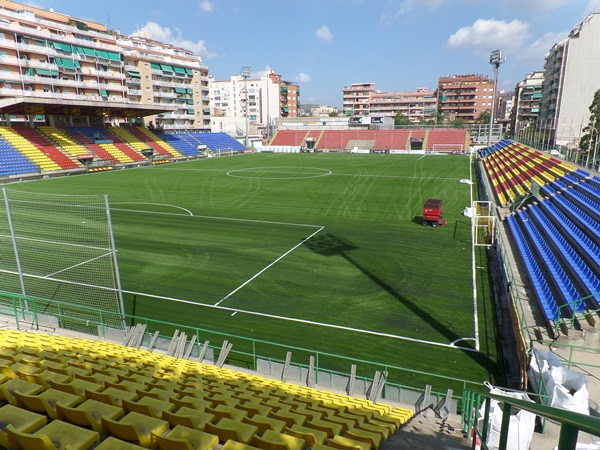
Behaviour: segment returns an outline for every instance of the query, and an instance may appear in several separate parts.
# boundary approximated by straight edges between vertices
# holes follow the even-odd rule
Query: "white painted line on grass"
[[[157,295],[153,295],[139,292],[123,290],[124,293],[154,298],[162,300],[167,300],[186,304],[199,306],[217,309],[225,311],[229,311],[269,318],[329,328],[383,337],[420,343],[422,344],[462,350],[467,351],[476,351],[474,348],[462,347],[451,344],[447,344],[402,336],[386,333],[360,329],[338,325],[324,323],[301,319],[287,317],[264,313],[221,306],[216,304],[212,305],[198,302]]]
[[[48,278],[58,274],[83,265],[87,264],[96,260],[99,259],[112,255],[112,252],[110,252],[105,254],[82,262],[71,266],[66,268],[49,274],[44,276],[43,278]]]
[[[271,267],[296,249],[321,231],[325,227],[321,227],[303,240],[295,246],[287,251],[254,275],[228,294],[218,301],[214,306],[218,306],[224,301],[231,296],[237,292],[249,283],[255,279]]]
[[[123,204],[144,205],[153,205],[164,206],[182,210],[186,212],[189,216],[194,216],[194,214],[189,210],[180,206],[175,205],[171,204],[153,203],[151,202],[110,202],[111,205],[118,204]],[[112,207],[111,207],[111,209],[117,209]],[[129,210],[124,210],[127,211],[131,211]]]

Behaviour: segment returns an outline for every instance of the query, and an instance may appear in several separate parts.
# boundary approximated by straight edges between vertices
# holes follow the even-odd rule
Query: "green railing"
[[[474,449],[477,442],[475,436],[479,438],[483,450],[490,449],[486,443],[488,433],[490,410],[490,401],[494,399],[503,404],[502,409],[503,413],[500,432],[499,445],[499,450],[507,449],[509,427],[512,407],[531,412],[544,419],[552,420],[560,425],[560,433],[557,445],[559,450],[575,450],[579,432],[582,431],[600,437],[600,418],[586,415],[527,401],[479,391],[465,391],[463,395],[462,415],[465,433],[472,433]],[[483,418],[481,431],[478,426],[478,421]],[[484,414],[480,417],[480,411],[484,404]]]
[[[22,328],[24,322],[34,327],[47,326],[44,322],[40,322],[43,316],[50,316],[58,323],[58,327],[86,333],[108,339],[114,328],[116,315],[121,323],[140,323],[146,325],[145,345],[148,346],[154,332],[158,331],[162,338],[170,340],[172,335],[162,334],[167,330],[178,330],[187,334],[189,338],[196,335],[196,344],[209,340],[216,357],[222,346],[222,342],[226,340],[234,345],[227,359],[227,364],[257,370],[258,360],[270,362],[284,363],[286,352],[291,351],[295,358],[307,361],[311,355],[315,358],[315,380],[324,375],[349,377],[349,374],[332,369],[332,367],[350,367],[354,364],[358,366],[356,379],[364,381],[366,386],[374,380],[366,374],[374,374],[376,370],[389,374],[382,395],[391,388],[413,391],[418,394],[423,392],[425,384],[431,384],[433,388],[431,395],[439,401],[447,394],[441,390],[452,388],[456,393],[483,386],[480,383],[373,361],[351,358],[341,355],[240,336],[204,328],[193,327],[131,315],[100,310],[80,305],[66,304],[59,301],[19,295],[0,291],[0,314],[10,315],[15,318],[18,330]],[[420,386],[401,384],[401,380],[419,379]],[[292,361],[293,366],[306,369],[309,365]],[[202,346],[198,345],[195,357],[199,356]]]

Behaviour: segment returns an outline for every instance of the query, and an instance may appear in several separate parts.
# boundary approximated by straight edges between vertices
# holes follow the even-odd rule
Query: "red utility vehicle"
[[[423,226],[431,225],[433,227],[441,226],[445,226],[448,222],[442,217],[443,209],[443,201],[439,199],[429,199],[424,203],[423,214]]]

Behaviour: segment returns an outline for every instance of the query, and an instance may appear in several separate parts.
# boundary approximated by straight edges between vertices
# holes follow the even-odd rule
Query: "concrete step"
[[[431,450],[435,449],[446,450],[466,450],[471,448],[469,440],[465,436],[462,430],[460,416],[451,414],[447,419],[443,420],[435,417],[434,411],[428,410],[426,415],[422,413],[416,416],[401,428],[387,440],[381,443],[380,450],[414,449],[417,450]]]

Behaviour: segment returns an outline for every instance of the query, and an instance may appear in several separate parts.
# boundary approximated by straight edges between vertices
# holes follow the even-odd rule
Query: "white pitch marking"
[[[111,205],[118,204],[131,204],[136,205],[134,204],[145,205],[153,205],[164,206],[182,210],[186,212],[189,216],[194,216],[194,214],[189,210],[180,206],[169,204],[156,203],[148,202],[111,202]]]
[[[280,256],[272,262],[258,272],[235,289],[218,301],[214,306],[218,306],[224,301],[231,296],[237,292],[249,283],[255,279],[271,267],[296,249],[321,231],[325,227],[321,227],[303,240],[295,246]]]
[[[69,270],[86,264],[95,261],[95,260],[103,258],[112,254],[112,252],[110,252],[105,254],[71,266],[55,272],[49,274],[43,277],[43,278],[47,278]]]
[[[235,316],[237,313],[237,311],[234,311],[231,315],[231,316]]]
[[[471,348],[456,346],[452,344],[448,344],[396,335],[368,330],[359,329],[355,328],[338,325],[323,323],[302,319],[293,318],[264,313],[221,306],[214,304],[212,305],[188,300],[178,299],[170,297],[155,295],[132,291],[123,290],[122,292],[134,295],[139,295],[163,300],[167,300],[187,304],[212,308],[227,311],[234,311],[245,314],[258,316],[306,324],[328,328],[337,329],[378,336],[420,343],[424,344],[468,351],[477,351]]]

